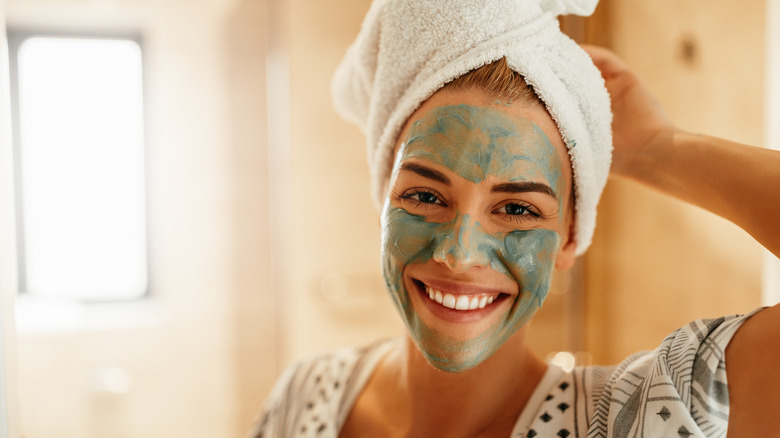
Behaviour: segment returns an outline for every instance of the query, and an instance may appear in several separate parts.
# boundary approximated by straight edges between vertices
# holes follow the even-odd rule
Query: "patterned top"
[[[725,362],[725,349],[736,330],[751,314],[695,321],[668,335],[656,350],[632,355],[617,366],[579,367],[568,373],[551,364],[529,399],[511,434],[511,438],[556,437],[726,437],[729,409]],[[289,367],[278,380],[250,437],[257,438],[280,437],[336,437],[364,386],[380,361],[391,349],[400,347],[401,339],[394,339],[359,348],[342,349],[306,358]]]

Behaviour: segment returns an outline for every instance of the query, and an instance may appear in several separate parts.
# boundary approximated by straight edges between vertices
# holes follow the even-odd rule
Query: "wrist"
[[[690,135],[671,125],[659,128],[645,140],[637,143],[631,154],[615,154],[612,169],[612,173],[619,176],[637,180],[642,182],[658,176],[659,171],[667,167],[677,145],[684,141],[685,136]]]

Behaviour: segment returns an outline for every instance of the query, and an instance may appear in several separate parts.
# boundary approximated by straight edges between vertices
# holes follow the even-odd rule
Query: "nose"
[[[480,225],[470,218],[468,214],[463,215],[459,214],[454,220],[444,225],[434,240],[433,260],[447,266],[451,271],[459,273],[464,272],[475,266],[484,266],[489,264],[489,244],[486,238],[486,234]]]

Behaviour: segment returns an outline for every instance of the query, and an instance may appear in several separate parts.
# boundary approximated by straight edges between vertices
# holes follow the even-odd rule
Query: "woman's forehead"
[[[543,179],[550,183],[555,191],[561,191],[563,165],[555,147],[542,129],[530,119],[489,106],[461,104],[435,107],[424,112],[410,125],[402,146],[400,160],[417,159],[424,160],[449,168],[467,180],[478,183],[490,175],[509,181]]]

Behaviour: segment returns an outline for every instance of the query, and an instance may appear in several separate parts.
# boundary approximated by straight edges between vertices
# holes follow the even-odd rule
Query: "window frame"
[[[146,287],[138,297],[130,298],[114,298],[98,299],[70,298],[69,301],[85,304],[103,304],[135,302],[152,298],[153,282],[150,245],[149,180],[148,135],[148,92],[147,55],[142,32],[100,32],[29,28],[21,28],[10,26],[6,30],[9,66],[11,143],[13,154],[13,174],[16,232],[16,242],[18,293],[20,297],[38,298],[35,294],[28,291],[27,282],[25,234],[25,212],[23,198],[23,184],[21,174],[21,149],[18,62],[19,49],[28,39],[37,38],[87,39],[104,40],[126,40],[134,42],[139,46],[141,55],[142,122],[143,183],[142,193],[144,198],[145,253]]]

